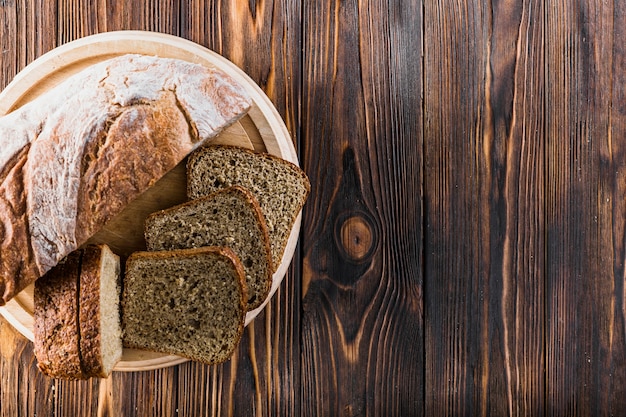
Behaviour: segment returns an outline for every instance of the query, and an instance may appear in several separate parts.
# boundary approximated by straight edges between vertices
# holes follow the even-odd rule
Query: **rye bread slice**
[[[258,201],[266,221],[270,238],[274,273],[280,264],[294,223],[310,192],[310,183],[304,171],[294,164],[266,153],[256,153],[244,148],[222,145],[207,145],[198,149],[191,154],[187,162],[188,194],[189,199],[196,199],[209,194],[217,190],[237,185],[249,190]]]
[[[123,342],[125,347],[177,355],[208,364],[220,363],[230,358],[242,335],[246,310],[247,292],[242,264],[231,249],[217,247],[198,248],[166,251],[132,253],[126,263],[122,301]]]
[[[251,193],[245,189],[235,186],[214,192],[209,195],[150,215],[145,222],[145,235],[147,248],[151,251],[194,248],[206,246],[227,246],[235,252],[243,264],[248,292],[247,309],[251,310],[261,305],[270,291],[273,271],[269,238],[263,215],[257,201]]]

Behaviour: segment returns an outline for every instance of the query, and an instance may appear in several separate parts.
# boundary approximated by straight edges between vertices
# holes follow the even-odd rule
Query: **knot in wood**
[[[338,218],[335,227],[335,238],[337,246],[343,254],[343,256],[353,262],[362,262],[368,259],[372,254],[376,245],[375,227],[368,214],[362,212],[356,213],[344,214]]]

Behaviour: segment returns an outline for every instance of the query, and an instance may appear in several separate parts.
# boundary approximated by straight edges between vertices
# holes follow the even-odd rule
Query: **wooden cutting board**
[[[253,106],[246,116],[220,134],[214,143],[232,144],[275,155],[298,165],[297,156],[289,133],[283,121],[271,102],[263,92],[242,70],[218,54],[190,41],[170,35],[140,31],[118,31],[89,36],[58,47],[34,61],[18,74],[0,95],[0,116],[9,113],[41,95],[67,78],[92,64],[120,55],[135,53],[180,59],[210,67],[216,67],[228,73],[244,86],[253,99]],[[107,243],[123,260],[132,252],[145,249],[143,234],[143,223],[148,214],[186,201],[186,192],[185,160],[149,190],[133,202],[92,239],[88,243]],[[33,340],[33,287],[32,285],[0,309],[0,313],[28,339]],[[116,367],[116,371],[130,371],[154,369],[174,365],[188,360],[181,357],[129,349],[125,349],[121,360]],[[280,284],[292,259],[298,237],[300,226],[300,215],[293,229],[282,262],[274,275],[270,295],[263,305],[247,314],[246,325],[263,309]]]

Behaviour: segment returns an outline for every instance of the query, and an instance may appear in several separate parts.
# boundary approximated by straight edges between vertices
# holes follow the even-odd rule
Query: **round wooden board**
[[[269,99],[252,79],[231,62],[216,53],[190,41],[170,35],[141,31],[118,31],[89,36],[66,44],[47,53],[31,63],[19,73],[0,95],[0,116],[9,113],[41,95],[67,78],[90,65],[116,56],[133,53],[180,59],[211,67],[216,67],[230,74],[244,86],[253,99],[253,106],[247,115],[219,135],[213,143],[233,144],[273,154],[298,165],[297,155],[289,133],[281,117]],[[149,213],[175,205],[185,200],[185,174],[184,161],[154,186],[131,204],[89,242],[105,242],[123,258],[134,251],[144,249],[143,232],[143,221]],[[0,312],[21,334],[33,341],[33,285],[0,308]],[[155,369],[175,365],[188,360],[180,357],[124,348],[122,360],[115,366],[115,371],[134,371]],[[246,325],[258,315],[278,288],[292,259],[300,230],[300,215],[291,232],[288,245],[281,263],[273,278],[270,294],[263,305],[247,314]]]

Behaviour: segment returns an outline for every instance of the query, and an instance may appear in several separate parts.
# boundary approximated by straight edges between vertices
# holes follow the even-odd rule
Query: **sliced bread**
[[[237,255],[243,264],[248,292],[247,309],[251,310],[261,305],[269,293],[273,273],[269,238],[265,221],[257,201],[249,191],[240,187],[230,187],[180,205],[154,213],[148,217],[145,223],[145,235],[147,248],[151,251],[194,248],[206,246],[223,246],[231,248]]]
[[[227,248],[204,247],[190,249],[150,252],[135,252],[127,259],[122,302],[123,341],[126,347],[177,355],[208,364],[220,363],[230,358],[242,335],[246,310],[247,292],[242,265],[233,251]]]
[[[43,277],[36,281],[34,295],[34,336],[35,352],[39,369],[48,376],[67,379],[86,379],[92,377],[107,377],[122,356],[121,332],[119,308],[120,293],[119,284],[119,258],[105,245],[91,245],[73,252]]]
[[[90,377],[107,377],[121,358],[123,349],[121,335],[120,310],[121,285],[120,272],[120,259],[106,245],[88,246],[83,252],[80,279],[80,296],[79,305],[80,343],[81,357],[85,372]]]
[[[193,199],[208,195],[217,190],[236,185],[246,188],[253,194],[258,201],[265,218],[269,232],[274,270],[280,265],[293,225],[310,192],[310,183],[304,171],[294,164],[266,153],[258,153],[242,148],[222,145],[200,147],[190,155],[187,166],[188,182],[188,198]]]
[[[80,357],[80,340],[77,296],[79,287],[81,252],[72,252],[55,267],[35,282],[34,295],[34,351],[38,364],[38,368],[45,374],[53,378],[76,379],[85,378]]]

